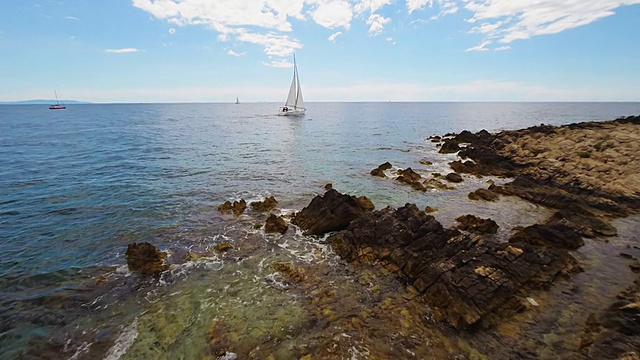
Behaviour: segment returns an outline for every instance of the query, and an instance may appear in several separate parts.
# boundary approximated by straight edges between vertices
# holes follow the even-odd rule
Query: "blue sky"
[[[292,55],[295,51],[305,100],[308,101],[640,101],[640,0],[146,0],[1,0],[0,5],[0,101],[51,98],[55,88],[61,98],[100,102],[232,102],[237,96],[243,101],[284,101],[292,75]]]

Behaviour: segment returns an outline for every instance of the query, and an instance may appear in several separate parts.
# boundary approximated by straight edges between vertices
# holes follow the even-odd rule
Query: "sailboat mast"
[[[295,99],[294,108],[297,108],[298,103],[299,85],[298,74],[296,61],[295,57],[295,53],[293,54],[294,60],[294,77],[296,84],[296,89],[295,87],[296,94]]]
[[[57,96],[57,92],[58,91],[54,90],[54,94],[56,99],[56,105],[59,105],[59,101]]]

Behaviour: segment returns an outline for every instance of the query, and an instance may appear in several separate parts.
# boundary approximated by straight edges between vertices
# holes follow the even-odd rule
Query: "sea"
[[[74,104],[61,111],[50,111],[46,105],[2,105],[0,113],[0,359],[216,359],[296,359],[305,357],[342,359],[439,357],[467,351],[465,346],[447,344],[426,310],[411,310],[423,319],[408,327],[402,321],[402,299],[398,297],[404,287],[396,278],[373,269],[357,269],[335,256],[325,238],[306,236],[292,224],[284,235],[265,234],[261,227],[267,215],[249,209],[239,217],[219,213],[216,207],[228,200],[258,201],[273,195],[279,203],[274,213],[287,217],[304,207],[329,184],[340,192],[370,198],[378,209],[410,203],[439,210],[433,215],[446,226],[455,226],[455,217],[469,213],[492,218],[502,226],[498,236],[506,237],[514,227],[530,225],[549,216],[551,210],[507,197],[497,204],[468,201],[466,194],[486,185],[488,178],[465,177],[454,189],[419,192],[391,180],[370,176],[369,171],[388,160],[396,169],[410,167],[424,175],[450,172],[448,165],[457,155],[441,155],[428,137],[466,130],[494,132],[543,124],[559,125],[588,121],[603,121],[640,113],[640,103],[577,103],[393,102],[355,103],[308,103],[306,116],[297,118],[275,116],[279,103],[137,104]],[[124,254],[129,243],[146,241],[167,252],[170,269],[158,277],[143,277],[128,270]],[[291,281],[273,268],[275,262],[290,263],[304,275],[301,282]],[[223,253],[214,250],[222,242],[233,248]]]

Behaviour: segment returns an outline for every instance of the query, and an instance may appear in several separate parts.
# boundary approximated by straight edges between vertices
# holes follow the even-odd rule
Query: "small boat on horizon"
[[[237,96],[236,99],[235,104],[239,104],[240,102],[239,103],[239,99]]]
[[[283,116],[300,116],[304,115],[306,110],[302,94],[295,57],[294,53],[294,72],[292,81],[287,98],[284,106],[279,109],[278,115]]]
[[[49,108],[51,110],[59,110],[66,109],[66,107],[64,104],[60,104],[60,103],[57,96],[57,93],[54,89],[54,93],[56,100],[56,104],[54,105],[50,105]]]

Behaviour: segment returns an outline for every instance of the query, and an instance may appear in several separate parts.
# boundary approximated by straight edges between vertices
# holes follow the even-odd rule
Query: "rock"
[[[607,221],[602,218],[598,218],[595,214],[587,211],[581,210],[582,213],[576,212],[574,206],[570,209],[562,209],[555,213],[548,221],[550,223],[560,223],[572,228],[582,235],[587,237],[604,236],[617,236],[617,230]]]
[[[468,198],[472,200],[483,200],[493,202],[498,200],[499,199],[499,195],[490,190],[481,188],[476,190],[475,191],[468,194]]]
[[[392,168],[392,166],[389,162],[385,162],[374,169],[370,172],[371,175],[381,177],[386,178],[384,171]]]
[[[168,254],[161,251],[151,244],[147,242],[140,243],[129,243],[125,254],[128,267],[129,270],[138,272],[143,275],[157,275],[169,268],[169,265],[164,264],[164,260]]]
[[[399,270],[396,274],[419,292],[433,310],[437,320],[448,323],[457,328],[467,328],[482,321],[490,314],[496,314],[495,319],[512,314],[522,309],[522,299],[518,295],[527,290],[544,288],[554,281],[559,275],[568,273],[577,266],[577,262],[566,250],[541,248],[525,243],[511,244],[465,235],[456,230],[446,229],[433,217],[420,210],[412,203],[394,210],[388,207],[381,210],[366,213],[361,217],[353,220],[346,230],[331,235],[328,240],[335,252],[346,261],[357,263],[370,263],[373,258],[382,263],[389,263]]]
[[[277,202],[274,196],[266,197],[264,201],[251,202],[250,205],[251,207],[254,211],[265,212],[269,211],[273,209],[277,206]]]
[[[227,201],[218,207],[218,211],[224,214],[228,213],[232,213],[236,216],[238,216],[242,214],[246,208],[246,201],[242,199],[241,200],[232,202],[228,201]]]
[[[425,166],[430,166],[434,164],[432,162],[425,159],[422,159],[418,162],[421,164]]]
[[[496,234],[499,227],[496,222],[491,219],[484,219],[477,217],[473,215],[464,215],[455,219],[461,224],[457,229],[468,231],[479,234]]]
[[[299,226],[306,234],[321,235],[333,231],[337,231],[346,229],[350,222],[366,213],[371,206],[367,204],[363,205],[363,200],[355,197],[339,193],[338,191],[332,189],[327,191],[323,196],[319,195],[314,198],[309,205],[298,212],[291,222],[295,225]]]
[[[334,188],[333,187],[332,183],[327,183],[324,187],[325,190],[329,190]]]
[[[459,183],[463,181],[463,178],[457,173],[453,172],[446,175],[445,177],[448,181],[456,183]]]
[[[285,276],[289,280],[296,282],[304,281],[307,277],[305,269],[301,267],[297,267],[290,262],[277,262],[272,264],[272,268]]]
[[[575,230],[561,224],[535,224],[520,230],[509,239],[509,243],[520,243],[524,242],[534,245],[566,249],[576,249],[585,244],[582,238]]]
[[[461,149],[457,143],[449,141],[450,140],[445,140],[445,141],[442,145],[439,150],[439,153],[444,154],[456,153],[457,152],[461,150]]]
[[[375,206],[370,199],[369,199],[365,196],[361,196],[357,198],[358,204],[359,202],[360,207],[366,211],[373,211],[375,208]]]
[[[422,176],[418,174],[409,167],[409,168],[403,170],[403,169],[398,170],[397,173],[406,180],[403,182],[412,183],[410,182],[415,182],[421,180]]]
[[[283,234],[287,231],[288,227],[283,218],[275,215],[271,214],[266,220],[265,225],[265,233],[278,233]]]
[[[424,210],[426,214],[432,213],[437,211],[437,209],[429,206],[426,206]]]
[[[221,243],[216,245],[215,250],[219,252],[225,252],[230,250],[234,247],[231,244],[227,243]]]

